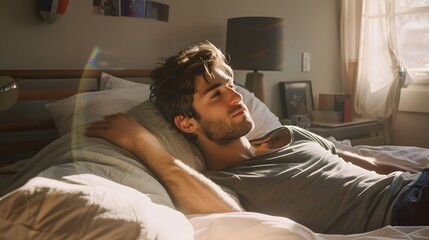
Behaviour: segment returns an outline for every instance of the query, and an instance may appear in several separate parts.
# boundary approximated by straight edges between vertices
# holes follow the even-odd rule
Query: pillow
[[[250,140],[255,139],[262,137],[271,131],[277,128],[282,126],[282,125],[278,117],[271,112],[269,108],[250,92],[245,88],[240,86],[236,86],[236,91],[241,94],[243,98],[243,102],[248,108],[250,114],[255,124],[254,129],[245,136]]]
[[[125,88],[116,88],[108,90],[96,92],[82,93],[51,103],[45,104],[47,110],[52,115],[57,128],[61,136],[76,128],[92,121],[101,119],[103,116],[120,112],[125,112],[131,108],[148,99],[150,94],[150,86],[146,84],[139,84],[138,86]]]
[[[252,117],[255,123],[255,128],[248,134],[245,136],[249,139],[254,139],[259,138],[263,136],[269,132],[281,126],[281,124],[277,116],[274,115],[264,103],[263,103],[250,92],[242,86],[237,85],[236,89],[243,97],[243,101],[247,106]],[[131,87],[140,85],[142,84],[115,77],[111,75],[106,73],[102,73],[101,78],[101,89],[111,89],[116,88]]]
[[[249,133],[245,136],[249,139],[256,139],[262,137],[266,134],[275,129],[281,126],[280,120],[269,109],[269,108],[244,87],[237,85],[236,89],[243,97],[243,101],[247,106],[252,117],[255,123],[255,128]],[[119,78],[103,72],[101,75],[101,89],[110,89],[128,87],[132,87],[137,86],[142,84],[135,82]]]
[[[133,87],[138,86],[143,84],[131,81],[130,81],[113,76],[107,73],[102,72],[101,74],[100,81],[100,88],[101,90],[105,90],[117,88],[128,87]]]
[[[131,109],[128,113],[132,114],[139,122],[154,134],[169,153],[189,166],[199,171],[203,171],[206,167],[204,159],[201,153],[198,149],[192,142],[188,140],[169,123],[165,119],[159,109],[149,100],[148,100]]]
[[[102,88],[107,90],[90,93],[82,93],[54,103],[47,104],[46,107],[53,116],[56,125],[61,135],[63,135],[72,129],[101,118],[106,115],[118,112],[126,112],[134,107],[137,107],[130,111],[142,124],[153,132],[160,140],[171,154],[197,170],[201,170],[205,169],[205,162],[199,150],[180,133],[167,122],[159,111],[153,104],[148,101],[143,104],[138,105],[148,99],[150,94],[150,86],[147,84],[136,83],[104,73],[102,77],[103,81]],[[251,93],[243,87],[237,85],[236,89],[243,97],[243,101],[247,106],[252,117],[255,123],[255,128],[245,136],[249,139],[256,139],[261,137],[273,130],[281,126],[279,119],[258,99]]]
[[[41,177],[34,177],[21,187],[14,191],[0,198],[0,239],[133,239],[193,239],[193,228],[184,215],[177,210],[152,202],[148,196],[134,189],[91,174],[76,174],[65,176],[61,179],[53,179]]]

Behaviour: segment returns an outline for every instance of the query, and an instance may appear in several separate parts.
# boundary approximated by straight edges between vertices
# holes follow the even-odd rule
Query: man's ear
[[[182,132],[187,133],[193,133],[195,130],[195,125],[193,119],[194,118],[188,118],[181,115],[178,115],[174,117],[175,126],[176,125]]]

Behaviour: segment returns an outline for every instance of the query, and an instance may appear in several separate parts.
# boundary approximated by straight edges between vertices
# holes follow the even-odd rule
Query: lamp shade
[[[233,69],[244,70],[264,70],[279,71],[283,70],[283,27],[284,29],[283,19],[274,17],[238,17],[234,18],[228,19],[227,28],[226,53],[230,55],[230,64]]]

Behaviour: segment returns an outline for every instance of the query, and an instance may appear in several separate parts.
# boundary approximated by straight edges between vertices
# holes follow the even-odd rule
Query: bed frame
[[[137,78],[148,78],[150,74],[151,70],[128,69],[126,70],[108,70],[100,69],[98,70],[0,70],[0,76],[9,76],[17,80],[20,88],[17,102],[13,107],[6,111],[0,113],[0,165],[6,165],[21,159],[28,158],[32,156],[59,136],[56,130],[54,122],[49,114],[44,107],[44,104],[71,96],[78,93],[96,91],[100,90],[100,78],[101,72],[106,72],[114,76],[128,79]]]

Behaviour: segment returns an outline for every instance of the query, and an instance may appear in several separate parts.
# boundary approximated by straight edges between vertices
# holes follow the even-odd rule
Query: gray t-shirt
[[[319,233],[349,234],[370,231],[390,224],[392,206],[398,195],[405,186],[415,181],[417,175],[408,173],[394,173],[387,175],[380,175],[346,162],[335,154],[335,150],[332,143],[303,129],[292,126],[287,126],[293,134],[293,143],[273,153],[258,156],[221,171],[207,171],[203,173],[217,184],[231,189],[236,192],[245,210],[279,216],[287,217],[302,224]]]

